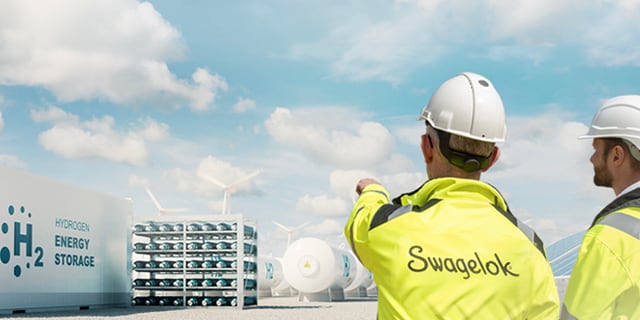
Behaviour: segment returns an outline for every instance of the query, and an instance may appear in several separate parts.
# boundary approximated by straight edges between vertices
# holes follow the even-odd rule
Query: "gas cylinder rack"
[[[153,220],[141,220],[134,223],[132,235],[132,305],[202,306],[211,306],[244,308],[257,305],[257,255],[257,226],[255,222],[248,220],[237,214],[200,216],[177,219],[173,217],[159,217]]]

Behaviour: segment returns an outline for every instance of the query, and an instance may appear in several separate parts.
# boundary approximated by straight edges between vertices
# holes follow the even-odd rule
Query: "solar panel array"
[[[563,276],[567,276],[571,274],[577,258],[582,240],[586,231],[581,231],[559,240],[547,247],[547,256],[552,268],[553,273],[555,277]]]

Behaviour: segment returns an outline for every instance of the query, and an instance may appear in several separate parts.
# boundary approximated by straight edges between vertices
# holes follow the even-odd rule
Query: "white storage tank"
[[[354,278],[352,282],[349,286],[345,287],[345,295],[350,296],[362,297],[367,296],[367,288],[373,284],[373,276],[371,272],[363,266],[360,262],[350,250],[348,253],[351,256],[352,260],[356,266],[356,270]]]
[[[2,210],[0,222],[0,300],[0,313],[15,313],[113,306],[128,306],[131,301],[131,280],[128,268],[131,260],[130,231],[134,205],[131,200],[102,193],[8,168],[0,167],[0,206]]]
[[[287,297],[294,296],[298,294],[298,291],[291,286],[286,280],[284,276],[284,271],[282,271],[282,281],[272,289],[272,295],[275,296]],[[280,264],[281,270],[283,263],[283,259],[280,257],[276,258],[276,259]]]
[[[258,257],[258,288],[260,296],[271,296],[273,289],[278,287],[284,280],[284,278],[281,261],[277,258],[271,257]]]
[[[285,280],[294,288],[303,293],[314,293],[324,291],[328,289],[343,289],[351,284],[356,273],[356,264],[352,257],[348,251],[336,248],[331,246],[326,242],[320,239],[307,237],[298,239],[288,247],[283,257],[283,269]]]

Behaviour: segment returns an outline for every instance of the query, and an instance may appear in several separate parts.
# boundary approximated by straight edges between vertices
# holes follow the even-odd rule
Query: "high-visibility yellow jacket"
[[[593,224],[585,234],[576,263],[571,275],[565,295],[561,319],[640,319],[640,189],[636,189],[621,196],[605,207],[596,217]]]
[[[370,184],[364,189],[355,205],[344,231],[354,252],[366,268],[371,271],[378,290],[378,319],[557,319],[559,315],[559,298],[550,266],[545,256],[542,243],[532,230],[524,225],[519,225],[516,218],[511,214],[505,201],[496,189],[480,181],[454,178],[441,178],[428,181],[417,190],[390,201],[388,193],[380,184]]]

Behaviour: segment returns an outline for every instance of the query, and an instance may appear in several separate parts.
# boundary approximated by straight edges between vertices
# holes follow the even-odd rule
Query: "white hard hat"
[[[488,142],[504,142],[506,135],[506,128],[504,107],[499,94],[488,79],[476,73],[464,72],[446,81],[438,88],[422,111],[417,120],[426,120],[435,128],[443,131],[477,140]]]
[[[631,143],[634,146],[629,146],[632,154],[635,158],[640,159],[640,124],[640,95],[622,95],[606,100],[594,116],[590,127],[587,133],[579,137],[579,139],[601,138],[621,138]]]

